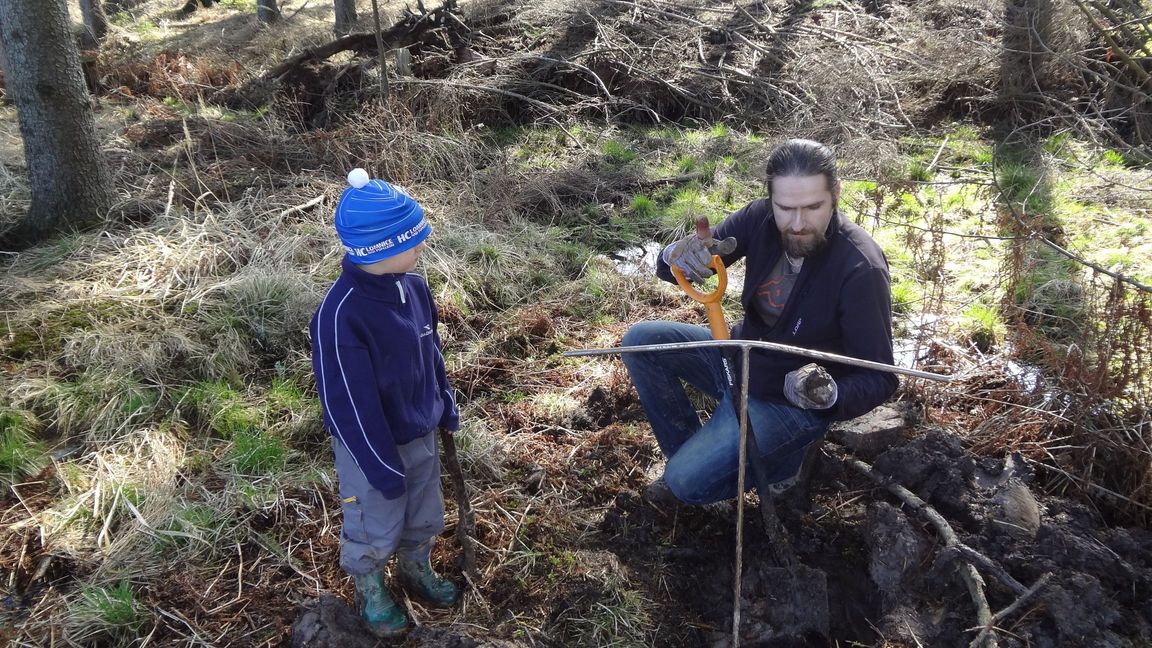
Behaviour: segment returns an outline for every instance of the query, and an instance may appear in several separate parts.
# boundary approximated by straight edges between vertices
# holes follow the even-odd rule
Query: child
[[[404,192],[358,168],[347,175],[351,187],[344,190],[335,212],[335,228],[346,252],[340,274],[311,320],[313,366],[326,427],[331,433],[343,513],[341,567],[353,577],[359,609],[376,634],[392,637],[405,631],[409,622],[383,585],[383,567],[395,552],[399,580],[410,593],[434,605],[450,606],[458,599],[456,585],[433,572],[429,560],[433,541],[445,526],[435,429],[458,430],[459,417],[446,373],[437,330],[437,310],[425,279],[413,271],[432,230],[420,206]]]

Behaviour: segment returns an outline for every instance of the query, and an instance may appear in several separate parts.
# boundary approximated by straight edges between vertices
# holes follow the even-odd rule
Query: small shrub
[[[649,218],[656,215],[656,206],[653,200],[649,197],[645,195],[638,195],[633,197],[631,204],[633,212],[638,216],[644,218]]]
[[[170,549],[186,553],[196,553],[202,551],[212,552],[223,548],[221,541],[226,529],[226,512],[205,502],[191,502],[180,505],[175,511],[169,524],[158,532],[158,549],[162,551]]]
[[[891,294],[893,311],[897,314],[905,314],[909,313],[913,304],[919,300],[919,295],[918,290],[913,283],[904,281],[894,280],[891,285]]]
[[[904,168],[904,173],[906,178],[914,182],[927,182],[933,180],[933,175],[931,171],[924,162],[918,160],[914,160],[907,163]]]
[[[989,353],[1002,341],[1005,333],[1005,327],[996,308],[983,303],[975,303],[966,309],[960,318],[961,338],[974,346],[983,353]]]
[[[255,433],[263,423],[262,413],[247,403],[243,395],[224,382],[202,382],[188,389],[181,401],[186,406],[191,407],[193,416],[202,424],[206,425],[214,432],[224,439],[232,439],[238,435]]]
[[[1048,214],[1051,210],[1051,196],[1041,172],[1025,163],[1017,162],[1007,162],[1000,167],[997,176],[999,187],[1008,201],[1023,208],[1027,214]]]

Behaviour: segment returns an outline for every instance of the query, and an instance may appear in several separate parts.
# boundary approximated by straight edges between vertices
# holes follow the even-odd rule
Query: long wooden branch
[[[947,547],[951,547],[962,544],[955,532],[945,518],[923,500],[906,488],[878,472],[870,465],[858,459],[848,458],[847,463],[857,471],[888,490],[927,520],[934,526]],[[984,590],[984,581],[974,566],[969,562],[963,562],[958,571],[965,582],[976,609],[977,622],[980,627],[987,628],[993,624],[993,617]],[[997,644],[994,636],[985,635],[980,646],[987,648],[994,648]]]
[[[347,35],[320,46],[307,49],[282,62],[269,70],[263,75],[263,79],[278,79],[307,61],[327,59],[337,53],[350,50],[360,52],[370,49],[376,45],[376,35],[371,33],[358,33]],[[395,27],[387,31],[390,36],[396,29]]]

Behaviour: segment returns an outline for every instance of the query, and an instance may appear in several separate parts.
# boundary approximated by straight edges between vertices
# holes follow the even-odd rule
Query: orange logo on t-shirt
[[[785,293],[784,278],[780,277],[767,280],[758,287],[757,293],[760,298],[766,301],[769,306],[776,309],[781,309],[784,307],[787,297]]]

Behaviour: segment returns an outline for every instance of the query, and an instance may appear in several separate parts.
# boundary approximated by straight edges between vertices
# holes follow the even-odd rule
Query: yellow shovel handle
[[[727,284],[727,278],[726,269],[720,256],[713,254],[710,266],[716,271],[718,278],[718,285],[712,293],[704,293],[696,289],[678,268],[673,265],[671,270],[678,284],[685,293],[694,300],[705,305],[709,325],[713,338],[717,340],[725,340],[730,339],[729,329],[725,321],[721,303]]]

